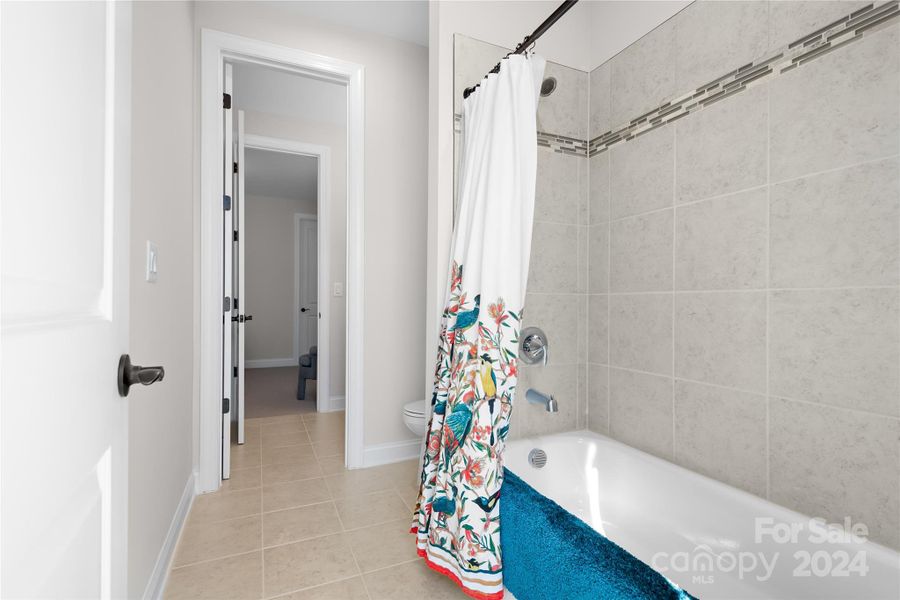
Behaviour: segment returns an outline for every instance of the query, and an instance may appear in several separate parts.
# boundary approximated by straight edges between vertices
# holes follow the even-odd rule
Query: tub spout
[[[547,412],[554,413],[558,412],[558,403],[552,395],[545,394],[532,388],[529,388],[526,393],[526,399],[528,402],[544,406]]]

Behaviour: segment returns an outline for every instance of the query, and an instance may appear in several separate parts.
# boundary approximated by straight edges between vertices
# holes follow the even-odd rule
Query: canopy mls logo
[[[685,551],[672,553],[660,552],[653,555],[650,566],[662,574],[669,572],[690,573],[694,584],[711,584],[715,582],[715,575],[737,573],[737,577],[742,580],[753,575],[760,582],[769,581],[781,553],[776,552],[768,557],[765,552],[735,551],[728,550],[716,552],[706,544],[697,545],[692,552]]]
[[[790,548],[785,548],[784,568],[792,568],[791,575],[795,577],[864,577],[869,571],[866,552],[853,548],[866,542],[869,527],[862,523],[855,523],[848,517],[841,523],[828,523],[825,519],[815,518],[805,522],[777,522],[773,517],[757,517],[754,523],[754,543],[766,548],[774,546],[800,546],[789,555]],[[743,580],[751,577],[760,582],[768,581],[774,574],[782,555],[781,551],[727,550],[715,550],[706,544],[699,544],[692,551],[658,552],[651,558],[651,566],[660,573],[679,573],[690,574],[692,583],[696,585],[714,584],[716,575],[727,575]]]

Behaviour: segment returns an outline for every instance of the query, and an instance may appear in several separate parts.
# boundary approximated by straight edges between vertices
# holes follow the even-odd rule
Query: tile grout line
[[[872,417],[884,418],[894,420],[900,420],[900,413],[893,415],[842,406],[798,398],[775,394],[772,398],[814,406],[834,409]],[[741,393],[754,395],[762,398],[766,397],[764,391],[757,391],[682,377],[673,377],[679,381],[687,383],[707,386]],[[673,375],[659,373],[610,364],[602,364],[590,363],[595,366],[604,366],[613,369],[660,378],[671,378]]]
[[[675,398],[676,390],[676,333],[675,329],[676,317],[675,296],[674,292],[676,285],[675,277],[676,269],[676,245],[678,208],[677,199],[678,179],[677,174],[678,154],[677,142],[679,129],[677,124],[672,124],[672,162],[673,166],[672,185],[672,243],[671,266],[671,285],[672,289],[671,300],[671,371],[672,375],[671,388],[672,398],[671,402],[672,412],[672,461],[677,464],[676,437],[676,402]]]
[[[763,287],[735,289],[712,289],[678,290],[634,291],[610,292],[609,295],[616,296],[659,295],[670,294],[682,295],[697,294],[739,294],[775,292],[789,292],[793,293],[812,292],[845,291],[868,290],[895,290],[900,288],[898,285],[859,285],[853,286],[813,287],[781,288],[767,288]]]
[[[770,335],[770,326],[771,312],[770,308],[771,288],[771,149],[771,88],[767,88],[767,116],[766,139],[766,179],[769,184],[766,188],[766,238],[765,307],[766,315],[765,338],[765,469],[765,498],[769,500],[771,493],[771,446],[770,442],[771,434],[770,407],[771,403],[770,392],[770,348],[771,344]]]
[[[607,363],[611,360],[611,288],[612,254],[611,250],[612,234],[612,227],[609,219],[612,214],[613,198],[611,186],[612,170],[613,165],[610,153],[607,157],[607,178],[606,182],[607,194],[607,221],[606,225],[607,241],[607,262],[606,291],[607,308],[606,323],[607,351]],[[611,380],[608,366],[606,372],[606,414],[607,420],[606,433],[611,436],[612,430],[611,407]],[[611,113],[611,91],[610,93],[610,115]],[[610,68],[610,82],[612,77],[612,72]]]
[[[900,158],[900,154],[895,153],[883,156],[833,168],[807,173],[801,175],[780,180],[747,187],[736,190],[684,202],[677,202],[677,197],[674,205],[649,210],[614,218],[610,215],[608,221],[610,223],[626,221],[644,217],[669,210],[676,207],[685,207],[733,197],[748,192],[761,190],[767,187],[779,186],[801,180],[860,167],[880,162],[886,162],[890,160]]]
[[[275,596],[263,596],[264,600],[276,600],[285,596],[307,591],[313,590],[337,583],[348,581],[357,577],[361,577],[361,575],[352,575],[354,576],[344,577],[331,581],[310,586],[293,589]]]
[[[265,569],[266,556],[265,545],[264,503],[263,487],[260,487],[260,508],[261,512],[260,517],[260,561],[261,567],[260,571],[261,581],[261,596],[265,598],[266,592]],[[262,477],[262,473],[260,473],[260,477]]]
[[[372,599],[365,580],[364,574],[360,566],[352,546],[348,544],[350,553],[351,556],[357,569],[357,573],[361,580],[365,591],[368,598]],[[337,509],[337,505],[335,503],[335,510],[343,534],[349,533],[340,515],[340,513]]]

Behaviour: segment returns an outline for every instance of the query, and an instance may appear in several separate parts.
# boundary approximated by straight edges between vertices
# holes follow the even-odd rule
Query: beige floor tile
[[[277,424],[282,423],[298,423],[303,421],[302,414],[298,414],[294,414],[280,415],[268,417],[263,417],[252,419],[256,422],[261,425]]]
[[[419,490],[419,485],[411,485],[409,486],[399,486],[395,488],[402,500],[411,511],[415,509],[416,504],[418,500]]]
[[[335,455],[337,456],[323,457],[318,459],[323,472],[326,475],[336,474],[346,472],[347,470],[345,466],[345,457],[342,455]]]
[[[263,534],[264,547],[268,547],[341,532],[341,524],[332,501],[317,504],[266,513],[264,517]]]
[[[337,422],[344,423],[345,419],[345,411],[335,411],[331,412],[314,412],[303,414],[302,418],[304,422],[317,422],[321,423],[326,422]]]
[[[361,570],[367,572],[410,561],[417,558],[416,545],[416,539],[409,531],[412,518],[392,521],[375,526],[362,528],[347,533],[347,538]]]
[[[190,512],[189,524],[196,524],[248,516],[261,513],[261,488],[227,492],[222,491],[201,495],[196,497]]]
[[[312,445],[308,444],[268,448],[263,447],[261,458],[262,465],[285,464],[300,462],[305,462],[316,457],[315,456]]]
[[[249,552],[261,548],[261,515],[208,523],[193,524],[184,528],[172,566],[179,567],[198,562]]]
[[[302,480],[322,476],[322,471],[316,459],[311,458],[303,461],[288,464],[270,465],[262,467],[262,480],[264,486],[282,482]]]
[[[345,432],[345,426],[343,420],[339,421],[306,421],[305,425],[311,441],[321,441],[335,439],[339,438],[343,439]]]
[[[246,445],[240,446],[236,445],[232,446],[230,460],[232,469],[241,469],[261,466],[261,449],[257,446],[250,446]]]
[[[417,487],[420,481],[419,461],[416,459],[383,465],[395,487],[399,487],[411,485]]]
[[[335,456],[343,456],[345,445],[344,437],[327,440],[313,442],[313,447],[317,457],[321,458]]]
[[[385,569],[365,574],[364,578],[371,600],[420,600],[425,597],[431,600],[458,600],[465,597],[456,584],[446,576],[434,572],[425,564],[424,560],[419,559],[414,561]]]
[[[260,551],[198,564],[171,570],[163,597],[169,600],[231,600],[258,599],[262,597],[262,560]]]
[[[263,450],[285,446],[290,446],[302,444],[307,444],[311,443],[308,435],[305,431],[293,431],[286,433],[269,433],[262,436],[262,446]]]
[[[276,600],[368,600],[368,595],[362,577],[357,576],[352,578],[332,583],[319,586],[287,595],[283,596],[279,596]]]
[[[265,512],[308,505],[324,501],[331,500],[331,495],[322,477],[270,485],[263,488],[263,511]]]
[[[253,429],[245,429],[245,439],[244,444],[239,446],[251,448],[258,448],[260,445],[262,436],[260,427],[257,427]],[[231,447],[233,447],[238,444],[236,444]]]
[[[348,544],[342,534],[337,534],[308,540],[264,550],[265,572],[264,592],[268,596],[281,594],[343,579],[360,574]]]
[[[289,422],[279,422],[263,424],[261,429],[263,437],[274,435],[280,435],[301,432],[305,432],[306,430],[303,421]]]
[[[333,497],[338,498],[393,489],[393,484],[382,467],[374,467],[369,469],[346,470],[336,474],[324,477]]]
[[[232,469],[228,480],[223,480],[221,490],[227,492],[253,488],[257,488],[261,486],[261,467],[253,467],[245,469]]]
[[[411,513],[395,491],[389,491],[348,497],[334,501],[343,526],[347,530],[354,529],[406,518],[411,518]]]

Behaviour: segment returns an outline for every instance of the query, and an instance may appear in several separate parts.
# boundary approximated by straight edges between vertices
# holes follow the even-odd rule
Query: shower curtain
[[[452,578],[471,597],[494,600],[503,597],[500,533],[500,493],[503,476],[502,455],[509,424],[517,376],[518,340],[529,265],[536,175],[536,110],[545,61],[536,55],[511,55],[463,103],[463,147],[460,155],[459,212],[452,243],[450,272],[435,374],[432,407],[419,494],[412,531],[417,535],[417,550],[431,568]]]

